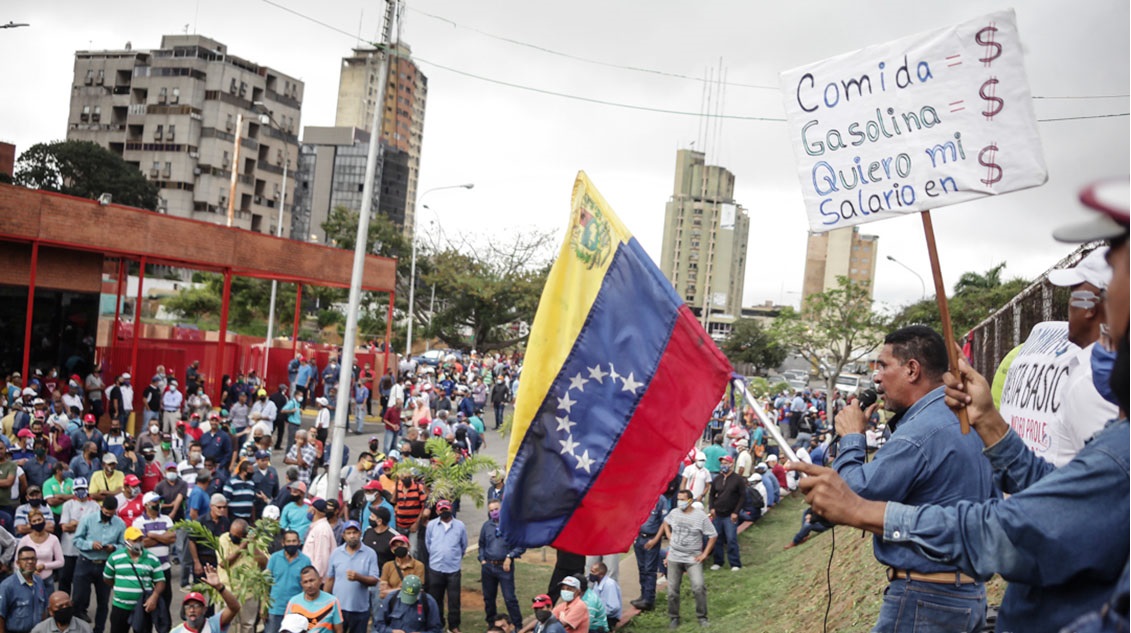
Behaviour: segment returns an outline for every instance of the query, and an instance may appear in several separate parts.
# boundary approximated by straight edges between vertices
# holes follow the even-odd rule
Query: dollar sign
[[[979,93],[980,97],[986,102],[989,109],[981,113],[989,120],[1001,112],[1004,107],[1004,100],[995,96],[996,89],[995,87],[1000,81],[996,78],[990,78],[984,82],[980,88]]]
[[[978,60],[988,66],[998,57],[1002,54],[1002,46],[994,41],[994,35],[998,29],[993,26],[986,26],[975,34],[975,42],[986,47],[986,56]]]
[[[979,164],[987,168],[987,177],[980,181],[987,185],[992,185],[1002,180],[1003,174],[1003,170],[999,165],[994,162],[996,152],[999,150],[995,143],[983,148],[979,153],[978,160]],[[985,158],[988,153],[988,159]],[[997,172],[995,176],[994,171]]]

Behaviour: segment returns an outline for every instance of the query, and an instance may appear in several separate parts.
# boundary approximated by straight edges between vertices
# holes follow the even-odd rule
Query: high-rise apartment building
[[[407,236],[413,232],[414,214],[428,85],[427,78],[411,59],[411,48],[406,44],[398,42],[390,59],[380,137],[385,146],[405,153],[408,159],[408,178],[406,196],[402,211],[389,217],[399,218]],[[370,131],[374,112],[379,97],[378,82],[379,60],[378,51],[373,48],[356,48],[351,55],[342,60],[335,126]]]
[[[360,211],[363,199],[364,178],[371,134],[359,128],[306,126],[303,131],[303,139],[296,172],[293,234],[312,241],[329,244],[329,239],[322,227],[331,209],[341,205],[355,212]],[[403,225],[409,173],[407,152],[386,146],[380,186],[373,189],[373,209],[399,225]]]
[[[177,216],[226,224],[232,168],[237,171],[233,226],[274,235],[283,191],[284,164],[293,170],[297,156],[303,82],[278,71],[229,54],[225,45],[201,35],[166,35],[157,50],[132,50],[128,43],[123,50],[76,51],[67,139],[97,142],[140,168],[160,189],[160,211]],[[242,114],[238,162],[234,150],[237,127]],[[283,216],[283,227],[291,225],[289,202]],[[294,181],[286,183],[289,201]]]
[[[858,225],[819,233],[809,233],[803,283],[803,298],[839,287],[838,278],[842,276],[866,287],[871,298],[873,292],[878,244],[878,236],[860,234]]]
[[[661,269],[713,337],[723,338],[730,330],[731,323],[741,315],[749,228],[749,213],[733,199],[735,176],[724,167],[705,164],[704,153],[690,150],[678,150],[677,155],[673,194],[666,206],[661,262]]]

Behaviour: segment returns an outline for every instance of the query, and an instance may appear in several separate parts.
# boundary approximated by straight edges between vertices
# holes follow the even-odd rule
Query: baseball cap
[[[766,461],[769,462],[774,462],[778,461],[778,457],[775,454],[771,454],[767,456]]]
[[[447,510],[451,510],[452,506],[451,502],[447,500],[440,500],[436,506],[438,511]]]
[[[539,595],[534,597],[532,601],[532,608],[551,608],[553,604],[552,599],[548,595],[544,594]]]
[[[160,501],[162,497],[155,492],[150,491],[144,494],[142,499],[143,503],[147,505],[155,501]]]
[[[1062,287],[1071,287],[1084,283],[1088,283],[1101,290],[1105,290],[1110,282],[1112,271],[1106,259],[1108,247],[1102,247],[1094,250],[1082,259],[1072,268],[1052,270],[1046,275],[1050,283]]]
[[[262,518],[274,520],[279,520],[281,516],[281,512],[277,505],[269,505],[264,507],[262,514]]]
[[[419,598],[422,588],[422,581],[417,575],[409,574],[403,578],[399,596],[402,603],[409,604],[415,604]]]
[[[323,397],[319,396],[321,397],[316,398],[316,403],[323,406],[328,406],[329,402],[327,398]]]
[[[1053,231],[1053,238],[1062,242],[1077,243],[1118,237],[1127,233],[1129,224],[1129,209],[1131,209],[1131,180],[1125,177],[1116,179],[1102,180],[1086,186],[1080,193],[1079,198],[1082,204],[1103,214],[1086,221],[1060,227]]]
[[[85,414],[83,418],[84,423],[85,422],[96,422],[96,417],[92,414]]]
[[[296,481],[289,484],[289,488],[293,490],[298,490],[304,493],[307,491],[307,487],[305,483],[300,481]]]
[[[34,396],[38,394],[35,389],[29,387],[25,387],[21,393],[21,395],[26,396]]]
[[[123,536],[126,541],[135,541],[143,537],[143,534],[139,528],[133,526],[129,526],[125,531]]]
[[[748,480],[752,483],[756,484],[762,482],[762,475],[756,472],[751,474]]]
[[[121,376],[122,379],[130,379],[131,377],[130,373],[126,372],[128,373],[123,373]]]
[[[331,513],[335,513],[340,509],[340,505],[337,499],[331,498],[326,500],[326,508],[327,512]]]
[[[403,543],[409,546],[410,542],[407,536],[402,535],[398,535],[393,537],[390,541],[390,545],[399,542]]]
[[[378,490],[382,488],[382,483],[378,480],[371,480],[363,486],[363,490]]]
[[[72,487],[74,489],[88,489],[88,483],[87,479],[79,477],[74,479]]]
[[[359,531],[361,530],[360,525],[357,521],[349,520],[344,523],[343,528],[343,532],[347,530],[354,529]]]
[[[575,589],[580,589],[580,581],[574,576],[565,576],[560,583],[561,586],[566,586],[571,587]]]
[[[280,625],[280,631],[287,633],[302,633],[307,630],[309,623],[308,618],[301,614],[297,613],[292,613],[284,615]]]
[[[118,460],[115,454],[108,451],[103,457],[103,464],[116,464]]]
[[[259,389],[257,392],[257,396],[266,396],[268,392],[264,389]]]
[[[749,445],[748,441],[744,439],[743,439],[736,441],[736,446],[741,447],[748,447]]]
[[[131,486],[135,486],[140,485],[140,479],[136,475],[130,474],[124,477],[124,484]]]
[[[262,450],[255,451],[255,459],[270,459],[270,452]]]
[[[327,504],[326,500],[322,499],[315,499],[311,504],[314,509],[321,513],[326,513],[327,509]]]
[[[22,438],[29,438],[34,437],[34,433],[28,428],[23,428],[17,433],[17,437]]]
[[[719,461],[722,462],[733,463],[734,459],[728,455],[725,455],[720,457]]]
[[[177,470],[177,465],[174,461],[170,461],[165,463],[164,469],[167,470]]]
[[[183,602],[196,601],[206,606],[207,606],[207,601],[203,594],[193,591],[195,592],[189,592],[184,598]]]
[[[443,430],[439,427],[437,427],[433,429],[432,434],[435,436],[442,436],[443,434]]]

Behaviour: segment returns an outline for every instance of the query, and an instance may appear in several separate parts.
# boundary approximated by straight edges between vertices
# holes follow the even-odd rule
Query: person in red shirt
[[[141,479],[141,490],[142,494],[154,491],[157,485],[163,478],[163,472],[161,466],[156,459],[156,450],[154,446],[150,445],[146,445],[141,451],[144,465],[144,470]]]
[[[130,474],[125,476],[124,481],[125,486],[122,493],[125,498],[125,503],[120,504],[118,511],[118,515],[127,526],[133,525],[133,521],[144,514],[143,497],[140,490],[141,481],[136,475]]]
[[[401,408],[398,403],[390,400],[383,417],[385,430],[384,439],[384,450],[387,452],[397,448],[397,442],[402,427]]]

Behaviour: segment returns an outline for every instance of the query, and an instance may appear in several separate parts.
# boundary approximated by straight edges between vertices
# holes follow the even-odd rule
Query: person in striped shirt
[[[224,486],[224,495],[229,499],[229,516],[233,519],[240,518],[250,522],[254,520],[254,508],[256,496],[256,487],[252,476],[253,470],[253,464],[249,461],[240,463],[236,476],[231,478]]]
[[[125,530],[124,537],[126,548],[118,549],[108,558],[103,571],[103,579],[112,585],[111,601],[112,607],[110,618],[110,633],[129,633],[131,626],[131,614],[144,592],[152,592],[144,606],[147,612],[156,611],[158,600],[166,585],[165,576],[161,569],[161,563],[153,554],[145,550],[143,542],[144,535],[140,529],[131,526]]]
[[[170,562],[171,546],[175,543],[176,535],[173,527],[174,523],[170,517],[160,513],[162,497],[154,491],[144,494],[143,501],[145,510],[143,515],[136,518],[132,525],[141,531],[143,536],[142,542],[148,552],[157,558],[160,563],[160,570],[164,576],[166,585],[161,595],[165,599],[166,609],[172,602],[171,567]]]

